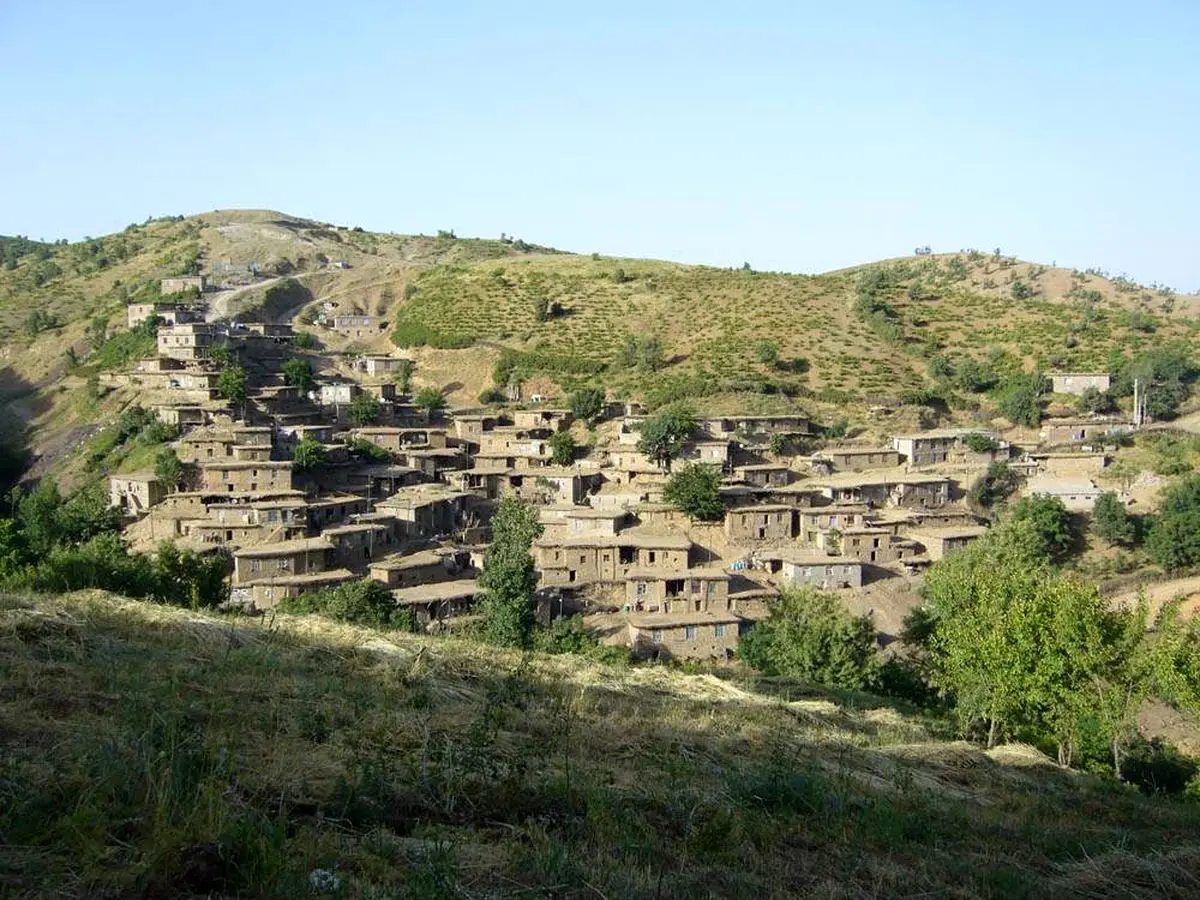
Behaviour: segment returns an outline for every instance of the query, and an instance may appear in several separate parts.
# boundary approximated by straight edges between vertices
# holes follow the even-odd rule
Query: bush
[[[347,442],[349,452],[361,459],[379,463],[387,463],[393,459],[392,453],[386,449],[372,442],[362,438],[354,437]]]
[[[1115,492],[1109,491],[1100,495],[1095,502],[1092,517],[1092,530],[1100,537],[1111,544],[1124,544],[1132,541],[1135,534],[1134,523],[1130,517],[1126,508]]]
[[[380,582],[368,579],[325,588],[317,592],[304,594],[281,601],[280,608],[285,612],[297,614],[320,614],[339,620],[372,627],[412,631],[416,630],[411,610],[397,606],[390,590]]]
[[[375,396],[367,393],[360,393],[351,403],[348,408],[348,416],[352,424],[356,427],[365,427],[377,421],[381,413],[380,402]]]
[[[1005,500],[1015,492],[1020,482],[1019,476],[1005,462],[995,461],[990,464],[984,476],[968,493],[968,501],[979,508],[988,509]]]
[[[879,674],[879,661],[873,622],[869,616],[855,617],[846,612],[840,600],[833,594],[806,588],[801,590],[785,588],[778,599],[770,604],[770,617],[754,625],[741,639],[737,654],[744,662],[766,675],[791,677],[835,688],[860,689],[874,686]]]
[[[325,446],[311,436],[305,436],[293,447],[292,456],[294,467],[297,471],[310,471],[324,465],[327,461],[327,452]]]
[[[439,388],[428,386],[417,391],[413,399],[413,403],[417,408],[425,410],[432,416],[436,416],[446,409],[448,402],[444,394]]]
[[[1041,408],[1040,401],[1045,385],[1045,380],[1039,373],[1010,375],[996,386],[994,396],[999,412],[1013,423],[1030,427],[1037,427],[1041,419]]]
[[[977,453],[992,453],[1000,449],[1000,444],[993,438],[987,435],[978,433],[971,433],[963,437],[963,444],[971,451]]]
[[[406,348],[428,346],[437,349],[460,349],[472,346],[476,340],[473,336],[462,334],[453,334],[439,331],[423,323],[405,319],[398,315],[397,321],[391,333],[391,340],[397,347]]]
[[[1154,562],[1168,572],[1176,572],[1200,565],[1200,476],[1190,476],[1166,491],[1158,514],[1152,521],[1145,543],[1146,551]]]
[[[570,432],[565,430],[556,432],[549,440],[549,445],[551,452],[551,461],[557,466],[568,466],[573,465],[577,448],[576,442]]]
[[[319,344],[315,335],[310,332],[301,331],[295,333],[293,344],[295,348],[303,350],[314,350],[318,348]]]
[[[507,399],[505,392],[495,387],[490,387],[485,389],[478,395],[478,400],[481,404],[488,405],[504,403]]]

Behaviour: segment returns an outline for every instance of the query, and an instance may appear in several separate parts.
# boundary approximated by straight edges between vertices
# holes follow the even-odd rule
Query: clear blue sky
[[[504,232],[572,250],[809,272],[910,252],[914,246],[995,248],[1049,264],[1102,267],[1189,291],[1200,289],[1200,8],[1198,0],[1115,2],[737,2],[344,2],[0,2],[0,173],[0,232],[50,238],[106,233],[151,216],[234,207],[263,207],[373,230],[491,236]]]

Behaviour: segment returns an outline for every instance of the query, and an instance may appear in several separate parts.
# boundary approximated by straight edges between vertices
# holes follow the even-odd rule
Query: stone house
[[[863,562],[855,556],[836,556],[805,550],[788,548],[755,555],[781,583],[797,587],[810,586],[826,589],[857,588],[863,585]]]
[[[363,314],[347,314],[333,317],[332,325],[333,330],[347,337],[371,337],[379,332],[382,320],[377,317]]]
[[[1135,429],[1131,422],[1113,417],[1049,418],[1041,423],[1040,438],[1043,443],[1052,445],[1095,440],[1128,433]]]
[[[428,549],[406,554],[395,554],[371,563],[368,577],[385,585],[390,589],[399,589],[454,580],[470,568],[460,554],[437,549]]]
[[[639,658],[733,660],[740,635],[747,622],[731,612],[693,612],[680,615],[630,615],[627,619],[627,639],[634,655]]]
[[[416,624],[427,630],[433,630],[439,627],[446,627],[455,620],[470,614],[473,609],[476,598],[480,592],[475,579],[457,579],[455,580],[421,584],[393,590],[392,595],[397,605],[411,609]]]
[[[834,472],[856,472],[875,469],[893,468],[900,464],[900,452],[894,448],[862,447],[829,447],[813,455],[814,462],[823,462]]]
[[[1109,456],[1102,452],[1036,452],[1029,455],[1036,464],[1036,472],[1052,476],[1069,477],[1088,477],[1102,472],[1109,464]]]
[[[903,536],[921,544],[930,560],[936,562],[953,555],[984,535],[988,530],[986,526],[976,525],[943,526],[938,527],[923,525],[922,526],[905,528],[901,532]]]
[[[808,508],[798,511],[800,532],[799,536],[802,542],[815,547],[821,534],[830,531],[856,527],[863,525],[870,519],[870,508],[862,504],[834,504],[828,506]]]
[[[1072,372],[1068,373],[1052,373],[1047,376],[1050,380],[1053,393],[1062,394],[1082,395],[1091,388],[1101,392],[1107,392],[1112,386],[1112,375],[1107,372]]]
[[[152,472],[142,472],[123,475],[110,476],[110,505],[120,510],[123,515],[140,516],[165,499],[168,493],[166,488]]]
[[[329,570],[334,548],[326,538],[319,537],[292,540],[241,548],[234,551],[234,565],[233,584],[240,584],[296,575],[302,575]]]
[[[912,466],[926,466],[947,463],[955,451],[964,448],[963,440],[969,435],[976,434],[996,440],[997,436],[993,433],[985,430],[968,428],[946,428],[893,436],[893,448]]]
[[[696,567],[680,572],[665,572],[655,569],[631,569],[627,572],[622,593],[623,611],[627,613],[659,613],[664,614],[706,611],[729,611],[729,575],[723,569]]]
[[[447,445],[447,436],[445,430],[438,428],[363,427],[351,430],[352,436],[367,441],[392,452],[398,452],[409,449],[445,449]]]
[[[819,486],[823,495],[834,503],[866,504],[874,507],[893,506],[915,508],[931,508],[943,505],[950,500],[950,480],[943,477],[891,471],[887,473],[847,473],[832,476]]]
[[[614,536],[634,524],[634,515],[626,509],[616,507],[602,508],[595,508],[588,506],[568,505],[543,507],[539,512],[539,517],[544,529],[542,536],[550,540],[589,535]]]
[[[433,538],[453,533],[464,525],[470,494],[454,490],[445,485],[424,484],[401,488],[392,496],[376,504],[376,511],[389,513],[405,525],[405,531],[408,536],[416,538]]]
[[[159,355],[185,361],[197,360],[207,358],[210,349],[214,342],[215,331],[212,325],[205,323],[189,323],[160,328],[157,333],[157,349]]]
[[[253,493],[292,489],[292,463],[288,461],[273,462],[225,460],[205,461],[199,462],[199,488],[210,492]]]
[[[277,575],[267,578],[233,585],[231,591],[231,601],[236,604],[264,610],[272,609],[285,599],[358,580],[359,576],[343,568],[297,575]]]
[[[899,561],[917,555],[917,547],[913,541],[897,537],[887,527],[859,526],[843,530],[836,537],[830,532],[825,532],[818,536],[817,547],[828,552],[837,553],[842,556],[856,558],[865,563],[883,564]]]
[[[358,522],[330,527],[322,530],[321,537],[332,543],[334,565],[356,571],[365,571],[375,558],[393,551],[397,545],[396,530],[380,522]]]
[[[1086,478],[1061,478],[1049,476],[1038,476],[1028,482],[1026,492],[1029,496],[1045,496],[1059,499],[1070,512],[1089,512],[1093,510],[1096,501],[1103,492],[1094,482]]]
[[[165,296],[190,291],[195,291],[203,294],[207,288],[207,277],[202,275],[168,277],[160,281],[160,293]]]
[[[321,405],[326,407],[351,404],[362,392],[362,388],[358,383],[351,381],[328,381],[318,384],[315,400]]]
[[[477,448],[484,433],[493,430],[499,422],[498,416],[487,414],[464,414],[456,412],[453,417],[453,425],[456,438],[471,443]]]
[[[552,433],[562,430],[570,426],[574,419],[572,411],[563,409],[534,409],[516,410],[511,413],[513,427],[519,430],[532,432],[541,431]]]
[[[534,541],[532,551],[543,585],[623,581],[630,570],[636,568],[680,573],[687,568],[691,541],[682,535],[641,531],[628,531],[613,536],[593,535],[551,540],[542,537]]]
[[[744,483],[758,487],[769,488],[784,487],[792,483],[795,478],[796,474],[786,463],[760,463],[734,467],[733,476]]]
[[[170,303],[132,303],[127,306],[127,327],[131,329],[155,316],[161,319],[168,326],[185,323],[193,320],[194,316],[191,308],[180,304]]]
[[[351,494],[340,493],[323,495],[307,501],[306,510],[309,530],[319,531],[330,526],[348,521],[351,517],[367,513],[367,501],[362,497]]]
[[[756,504],[731,508],[727,511],[724,521],[724,531],[728,540],[735,543],[772,542],[790,541],[797,534],[797,522],[798,510],[791,505],[779,504]]]
[[[399,371],[403,365],[411,364],[411,360],[399,357],[375,355],[366,355],[358,358],[354,361],[354,369],[364,372],[369,375],[378,377],[390,375]]]
[[[807,435],[812,432],[811,421],[807,416],[800,414],[783,414],[777,415],[714,417],[698,419],[697,424],[700,429],[715,439],[728,439],[737,435],[742,435],[752,438],[768,438],[773,434],[794,435]]]
[[[202,405],[188,404],[153,404],[149,407],[158,420],[165,424],[181,429],[192,426],[202,425],[211,420],[212,412]]]

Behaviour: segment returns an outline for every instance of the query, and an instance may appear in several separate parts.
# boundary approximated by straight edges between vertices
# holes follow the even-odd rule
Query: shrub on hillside
[[[379,628],[409,631],[416,631],[412,610],[397,605],[389,589],[380,582],[368,579],[330,587],[282,600],[280,604],[281,611],[297,614],[319,614],[350,623]]]

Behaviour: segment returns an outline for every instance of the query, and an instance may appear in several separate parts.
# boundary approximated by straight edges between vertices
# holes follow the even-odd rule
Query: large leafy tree
[[[639,440],[637,446],[639,450],[655,463],[670,471],[672,461],[679,453],[695,431],[696,423],[694,415],[690,410],[683,408],[668,408],[647,418],[642,424]]]
[[[879,663],[874,624],[869,616],[855,617],[849,614],[835,595],[807,588],[798,590],[788,588],[771,604],[769,617],[758,623],[739,641],[738,657],[766,675],[791,677],[836,688],[860,689],[872,686],[878,675]]]
[[[154,470],[156,476],[168,490],[173,490],[178,487],[183,475],[183,465],[175,451],[169,447],[161,447],[155,455]]]
[[[296,357],[289,359],[282,363],[280,369],[287,384],[297,387],[303,394],[312,389],[315,383],[314,375],[312,367],[308,360]]]
[[[1092,529],[1100,537],[1111,544],[1122,544],[1131,542],[1135,536],[1134,522],[1129,515],[1127,509],[1115,492],[1109,491],[1100,495],[1095,501],[1092,518]]]
[[[568,466],[574,462],[577,444],[570,432],[565,430],[554,433],[549,440],[549,445],[551,452],[551,460],[555,465]]]
[[[318,468],[327,462],[327,452],[325,446],[311,436],[305,436],[293,447],[292,458],[295,469],[302,471],[308,471]]]
[[[671,476],[664,489],[664,500],[693,519],[704,521],[717,521],[725,515],[725,508],[720,496],[720,474],[714,465],[692,464],[675,471]]]
[[[1045,380],[1040,373],[1010,375],[997,385],[994,392],[994,398],[1001,414],[1015,424],[1036,427],[1041,421],[1041,406],[1040,401],[1045,389]]]
[[[1200,476],[1190,476],[1166,491],[1159,512],[1153,521],[1146,539],[1146,550],[1154,562],[1169,572],[1175,572],[1200,565]]]
[[[482,604],[485,637],[491,642],[504,646],[524,646],[528,644],[536,623],[535,593],[538,577],[530,550],[533,541],[543,530],[535,507],[511,497],[501,499],[491,523],[494,538],[487,551],[479,583],[484,593]]]
[[[1011,508],[1010,519],[1015,522],[1028,522],[1041,545],[1040,554],[1055,560],[1060,560],[1069,554],[1074,540],[1071,517],[1060,498],[1046,496],[1030,496],[1019,501]]]
[[[419,408],[425,410],[432,416],[436,416],[446,409],[448,402],[444,394],[439,388],[428,386],[417,391],[413,398],[413,404]]]
[[[569,396],[568,403],[575,418],[591,423],[597,420],[603,412],[605,400],[605,393],[603,389],[592,387],[584,387],[575,391]]]
[[[224,367],[219,374],[217,384],[217,392],[219,396],[235,406],[245,406],[248,394],[248,380],[246,371],[240,366],[231,364]]]
[[[372,424],[380,418],[380,402],[375,396],[367,393],[361,393],[349,404],[348,413],[350,421],[355,427],[362,427]]]

